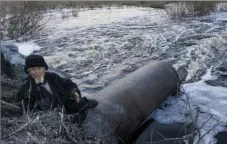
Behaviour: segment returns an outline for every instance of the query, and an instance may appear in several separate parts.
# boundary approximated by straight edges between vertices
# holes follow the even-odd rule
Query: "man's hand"
[[[80,99],[80,97],[78,93],[76,91],[75,93],[74,91],[73,96],[77,103],[79,103]]]

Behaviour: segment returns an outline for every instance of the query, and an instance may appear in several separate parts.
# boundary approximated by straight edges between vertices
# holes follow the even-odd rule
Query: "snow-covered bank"
[[[161,123],[169,124],[179,122],[188,122],[192,120],[191,115],[193,116],[193,121],[197,121],[196,125],[200,130],[202,136],[208,131],[210,132],[203,139],[202,143],[207,144],[213,144],[217,141],[213,137],[220,131],[226,130],[225,126],[227,121],[227,106],[226,108],[227,100],[227,88],[218,86],[218,87],[211,86],[206,84],[205,81],[208,80],[216,79],[216,77],[211,75],[210,68],[205,76],[203,76],[201,81],[190,83],[184,84],[182,87],[183,94],[179,98],[175,98],[171,97],[165,102],[168,106],[162,109],[158,109],[151,115],[154,119]]]

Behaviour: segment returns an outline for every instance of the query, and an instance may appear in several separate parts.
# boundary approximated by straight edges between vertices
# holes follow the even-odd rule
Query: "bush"
[[[215,9],[216,3],[218,2],[206,1],[197,1],[192,3],[193,7],[193,10],[196,15],[202,15],[209,14],[209,13],[214,11]]]
[[[172,17],[183,17],[189,14],[189,6],[186,6],[188,5],[184,2],[179,2],[177,3],[171,3],[166,5],[166,9],[165,7],[167,13]]]
[[[1,25],[2,39],[13,39],[17,40],[21,37],[23,41],[30,38],[37,34],[43,28],[44,24],[45,23],[41,23],[44,17],[43,13],[46,9],[42,2],[32,1],[11,2],[9,2],[5,1],[2,5],[1,17],[2,17],[1,21]]]
[[[167,4],[165,7],[167,13],[172,17],[177,17],[194,16],[199,16],[208,14],[213,11],[215,10],[216,4],[218,2],[206,1],[196,1],[194,2],[179,2]]]
[[[215,8],[216,11],[221,12],[227,12],[227,2],[220,2],[222,3],[218,3]]]

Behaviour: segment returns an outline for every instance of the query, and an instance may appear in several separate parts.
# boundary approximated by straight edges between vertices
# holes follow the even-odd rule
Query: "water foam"
[[[77,28],[83,27],[87,27],[96,25],[105,24],[109,24],[114,22],[118,22],[126,19],[131,18],[143,16],[150,14],[144,10],[148,10],[145,8],[141,8],[129,7],[123,8],[121,9],[112,7],[108,9],[106,8],[91,10],[86,10],[84,11],[78,10],[78,17],[69,16],[67,19],[62,19],[62,12],[60,11],[56,11],[52,13],[47,14],[47,16],[51,16],[50,20],[45,27],[49,29],[53,28],[61,30]],[[73,11],[73,9],[68,9],[63,11],[69,15],[70,15],[70,11]],[[152,11],[156,11],[155,9]],[[158,17],[157,14],[156,17]]]

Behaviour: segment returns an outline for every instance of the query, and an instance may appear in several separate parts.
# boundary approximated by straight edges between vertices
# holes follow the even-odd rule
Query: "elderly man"
[[[32,111],[35,110],[51,110],[58,106],[64,106],[66,111],[69,113],[76,113],[81,111],[86,108],[91,107],[96,107],[99,103],[95,100],[90,99],[90,100],[81,97],[81,93],[76,83],[73,82],[69,79],[60,77],[59,75],[55,73],[47,72],[48,66],[45,61],[43,57],[39,55],[30,55],[26,57],[24,71],[29,75],[25,83],[20,89],[17,94],[17,100],[20,106],[25,108],[26,112],[28,110]]]

